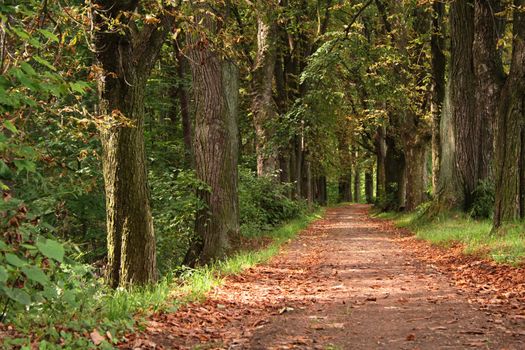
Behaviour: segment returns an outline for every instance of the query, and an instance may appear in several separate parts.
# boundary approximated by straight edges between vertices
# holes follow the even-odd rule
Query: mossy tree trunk
[[[445,49],[445,25],[444,27],[445,3],[436,0],[432,5],[433,12],[431,42],[431,54],[432,86],[431,108],[432,122],[432,183],[433,193],[437,194],[442,154],[441,141],[441,130],[440,130],[442,110],[445,96],[445,84],[446,62],[446,57],[444,53]]]
[[[497,20],[494,12],[499,6],[497,1],[487,1],[457,0],[452,3],[450,11],[451,35],[451,110],[454,126],[456,149],[456,164],[463,193],[463,200],[459,209],[469,210],[474,203],[474,191],[480,182],[492,180],[492,168],[494,140],[493,131],[495,112],[497,108],[501,83],[501,64],[497,46],[498,35]]]
[[[144,98],[147,79],[156,60],[165,37],[173,22],[170,16],[164,16],[159,23],[147,24],[139,31],[131,18],[119,31],[108,28],[108,21],[119,17],[122,24],[126,18],[126,14],[134,12],[139,7],[139,1],[118,2],[98,0],[94,16],[96,30],[94,43],[101,68],[99,83],[100,102],[99,106],[100,118],[100,134],[103,150],[103,169],[105,185],[107,220],[108,264],[107,279],[111,287],[149,284],[157,279],[155,243],[152,218],[150,209],[144,143]]]
[[[272,96],[273,79],[277,56],[277,15],[274,10],[277,4],[269,3],[256,3],[257,23],[257,52],[255,64],[252,70],[253,79],[252,84],[253,93],[251,110],[253,114],[253,123],[255,128],[257,167],[257,172],[258,176],[265,176],[274,174],[279,165],[277,148],[269,143],[273,137],[277,114],[275,108]]]
[[[525,13],[515,10],[513,22],[513,32],[514,36],[511,66],[509,75],[503,89],[501,101],[498,113],[495,162],[496,166],[495,189],[495,208],[493,224],[496,229],[508,222],[523,218],[524,214],[525,176],[524,162],[525,148],[525,130],[524,126],[525,114]],[[525,6],[525,1],[519,0],[514,2],[516,6]]]
[[[205,34],[217,35],[220,29],[219,22],[225,21],[226,8],[219,8],[214,16],[207,11],[199,11],[196,20],[197,25],[203,25],[206,30],[199,31],[190,38],[192,48],[190,52],[195,108],[194,152],[195,156],[195,167],[198,179],[209,185],[209,190],[198,190],[198,197],[206,204],[206,208],[198,212],[196,220],[196,231],[197,239],[192,244],[184,262],[190,265],[205,264],[224,257],[234,248],[239,237],[238,171],[238,113],[239,73],[237,67],[214,48]]]

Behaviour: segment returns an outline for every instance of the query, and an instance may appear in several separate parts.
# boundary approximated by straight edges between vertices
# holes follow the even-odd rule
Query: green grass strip
[[[429,242],[434,245],[445,247],[449,247],[458,243],[464,245],[464,255],[474,255],[490,259],[496,262],[514,265],[521,265],[525,260],[525,223],[517,223],[505,226],[496,233],[492,233],[492,222],[488,220],[476,220],[463,213],[453,212],[447,213],[431,219],[417,213],[393,213],[389,212],[374,215],[377,217],[394,221],[396,227],[406,228],[415,233],[415,237]]]

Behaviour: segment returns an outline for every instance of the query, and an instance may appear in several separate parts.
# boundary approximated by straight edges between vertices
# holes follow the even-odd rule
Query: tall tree
[[[495,162],[496,166],[495,189],[495,209],[493,223],[496,229],[504,224],[524,217],[525,212],[525,130],[523,122],[525,115],[525,17],[523,11],[525,1],[521,0],[516,0],[513,21],[513,45],[510,71],[502,92],[498,113]]]
[[[239,237],[238,171],[239,146],[238,141],[238,122],[239,70],[230,59],[213,44],[213,38],[220,34],[228,17],[229,5],[223,5],[212,8],[202,2],[194,7],[196,27],[188,38],[192,48],[190,52],[193,86],[195,117],[194,143],[195,167],[198,178],[209,186],[209,190],[198,190],[198,196],[207,206],[196,215],[196,232],[198,239],[194,241],[186,257],[186,263],[192,265],[196,263],[206,263],[225,256],[232,249]]]
[[[497,47],[499,25],[495,13],[500,6],[498,1],[484,1],[458,0],[451,4],[450,13],[451,56],[450,77],[450,110],[453,127],[455,168],[451,169],[445,166],[444,170],[458,175],[459,191],[446,193],[438,193],[438,195],[445,195],[449,198],[439,201],[446,202],[449,208],[469,210],[475,202],[474,194],[477,187],[483,182],[492,180],[493,146],[494,142],[493,129],[502,79],[501,59]]]
[[[168,13],[159,14],[159,18],[150,18],[139,30],[134,13],[139,10],[140,1],[95,0],[94,5],[94,20],[96,27],[94,42],[98,60],[101,66],[99,81],[100,102],[99,113],[102,119],[100,126],[100,133],[103,149],[103,165],[106,199],[108,247],[108,282],[114,288],[131,284],[145,284],[155,281],[157,276],[156,265],[155,238],[149,200],[144,143],[144,98],[147,79],[156,60],[163,42],[173,23],[172,16]]]
[[[431,66],[432,88],[431,106],[432,124],[432,185],[434,196],[437,192],[438,188],[442,154],[441,141],[441,134],[440,130],[441,124],[441,117],[443,110],[443,105],[445,97],[445,81],[446,67],[445,44],[445,27],[444,23],[445,9],[445,4],[440,1],[434,1],[432,5],[432,27],[430,47],[431,53]]]
[[[273,130],[276,120],[276,112],[272,96],[273,79],[277,56],[277,43],[278,39],[277,22],[277,4],[272,1],[266,2],[256,2],[255,9],[257,17],[257,51],[255,63],[252,71],[253,79],[252,83],[253,87],[252,109],[256,140],[257,172],[259,176],[270,175],[274,173],[278,168],[279,164],[277,150],[270,143],[273,136]]]

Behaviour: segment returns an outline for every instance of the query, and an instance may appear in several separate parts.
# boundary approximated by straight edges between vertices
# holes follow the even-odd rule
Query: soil
[[[460,246],[445,250],[417,241],[406,232],[394,228],[391,223],[371,217],[367,214],[369,207],[362,205],[349,205],[328,210],[324,218],[311,225],[295,240],[283,247],[282,252],[267,264],[252,268],[237,276],[228,277],[225,283],[211,292],[206,301],[185,306],[174,313],[155,314],[144,333],[131,335],[121,348],[128,349],[404,349],[525,349],[525,274],[523,269],[499,265],[473,257],[463,257]]]

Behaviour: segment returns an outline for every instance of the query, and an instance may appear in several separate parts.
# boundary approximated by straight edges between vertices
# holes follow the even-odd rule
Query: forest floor
[[[413,238],[408,232],[395,228],[391,222],[373,218],[368,215],[368,207],[363,205],[349,205],[329,209],[324,218],[314,223],[295,240],[283,247],[282,252],[268,263],[227,278],[224,284],[212,291],[205,302],[186,305],[174,313],[155,314],[148,322],[145,332],[128,336],[128,342],[120,346],[124,349],[402,349],[525,349],[525,273],[523,269],[496,264],[479,258],[462,256],[460,247],[438,248]]]

